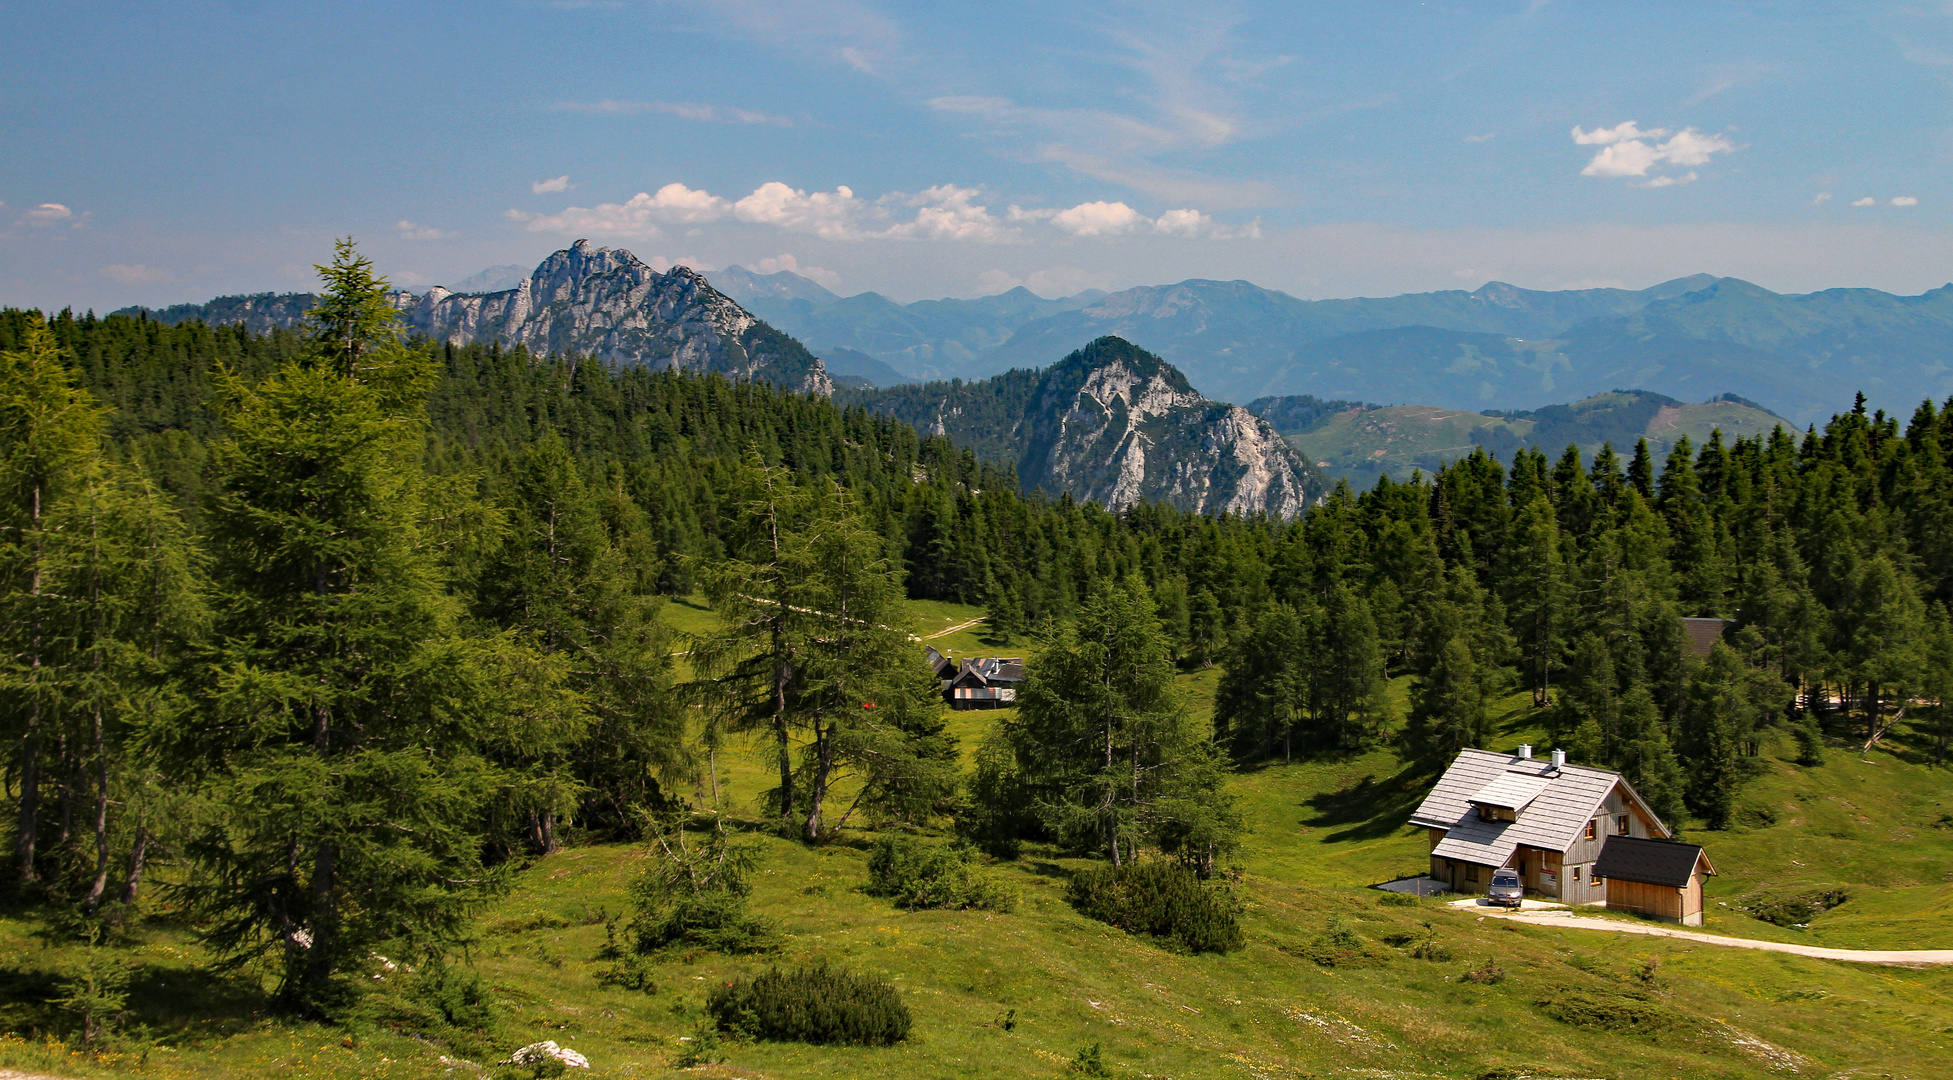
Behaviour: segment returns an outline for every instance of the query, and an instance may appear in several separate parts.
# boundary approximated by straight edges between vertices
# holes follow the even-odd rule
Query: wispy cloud
[[[782,50],[811,55],[865,74],[881,74],[898,61],[903,38],[897,23],[857,0],[703,0],[702,6],[710,11],[710,29],[754,39]],[[690,0],[682,6],[701,6],[697,0]]]
[[[171,280],[174,276],[170,271],[139,264],[114,264],[101,267],[97,270],[98,275],[122,285],[140,285],[157,283]]]
[[[395,224],[394,231],[402,239],[413,241],[433,241],[455,238],[458,234],[427,226],[419,225],[411,221],[402,219]]]
[[[1918,205],[1919,201],[1916,197],[1910,196],[1899,196],[1891,199],[1889,204],[1895,207],[1910,207]]]
[[[565,174],[557,177],[535,181],[530,184],[532,194],[538,194],[553,193],[565,191],[572,187],[569,176]]]
[[[734,107],[697,103],[653,101],[628,101],[605,99],[594,102],[558,102],[552,108],[562,111],[615,115],[656,114],[694,122],[753,125],[794,126],[794,121],[788,117]]]

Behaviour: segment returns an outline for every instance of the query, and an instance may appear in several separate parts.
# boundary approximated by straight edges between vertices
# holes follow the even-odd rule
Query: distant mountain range
[[[1428,474],[1481,446],[1506,462],[1521,447],[1534,447],[1556,459],[1570,444],[1579,447],[1586,462],[1609,442],[1624,459],[1642,437],[1659,459],[1685,434],[1698,447],[1718,428],[1727,441],[1767,433],[1788,422],[1772,413],[1732,395],[1694,405],[1647,391],[1618,391],[1536,410],[1486,413],[1426,406],[1386,406],[1303,396],[1261,398],[1248,405],[1331,477],[1346,478],[1359,487],[1368,487],[1384,472],[1403,480],[1415,468]]]
[[[1800,425],[1828,416],[1861,389],[1884,408],[1909,410],[1920,398],[1953,396],[1953,285],[1911,298],[1857,288],[1784,296],[1739,280],[1698,274],[1644,289],[1527,290],[1496,282],[1477,288],[1379,298],[1306,301],[1242,281],[1200,280],[1046,300],[1019,289],[993,297],[897,304],[872,292],[844,298],[791,272],[760,275],[735,267],[712,275],[724,291],[769,322],[822,350],[837,346],[867,355],[908,376],[982,378],[1016,367],[1037,366],[1101,336],[1120,336],[1170,361],[1209,396],[1233,401],[1298,394],[1478,410],[1533,408],[1631,385],[1690,401],[1730,392],[1764,403]]]
[[[1263,420],[1243,408],[1202,398],[1175,367],[1119,338],[1100,338],[1043,370],[1016,370],[979,382],[941,382],[838,393],[837,399],[905,420],[925,433],[942,435],[987,459],[1015,464],[1023,488],[1063,492],[1119,510],[1141,501],[1162,501],[1193,512],[1263,513],[1286,519],[1294,517],[1325,489],[1322,476]]]

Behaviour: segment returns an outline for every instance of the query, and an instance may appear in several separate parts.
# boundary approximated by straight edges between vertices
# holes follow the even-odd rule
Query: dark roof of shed
[[[1693,655],[1705,657],[1709,655],[1716,641],[1720,639],[1727,627],[1731,624],[1729,620],[1717,618],[1691,618],[1682,618],[1687,641],[1686,646]]]
[[[1697,845],[1619,835],[1609,835],[1592,870],[1593,876],[1680,888],[1688,885],[1704,850]]]

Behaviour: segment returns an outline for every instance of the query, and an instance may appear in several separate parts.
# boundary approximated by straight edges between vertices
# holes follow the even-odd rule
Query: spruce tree
[[[1080,849],[1104,851],[1114,865],[1126,864],[1146,844],[1168,846],[1207,866],[1233,843],[1238,826],[1223,788],[1211,726],[1190,716],[1179,698],[1167,645],[1151,602],[1135,584],[1103,587],[1032,661],[1017,713],[1003,728],[1017,775],[1046,827],[1063,842]]]

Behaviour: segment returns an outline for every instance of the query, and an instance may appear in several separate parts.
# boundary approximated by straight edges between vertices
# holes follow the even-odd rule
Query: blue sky
[[[1696,272],[1733,274],[1785,292],[1862,285],[1912,294],[1953,280],[1953,3],[1587,3],[1583,2],[906,5],[849,0],[394,3],[0,3],[0,136],[0,304],[107,308],[304,286],[335,235],[353,234],[395,280],[417,285],[455,281],[491,264],[530,264],[578,236],[629,249],[653,263],[795,269],[845,294],[872,289],[899,299],[980,295],[1022,283],[1045,295],[1203,277],[1242,278],[1304,296],[1375,295],[1507,281],[1534,288],[1649,283]]]

